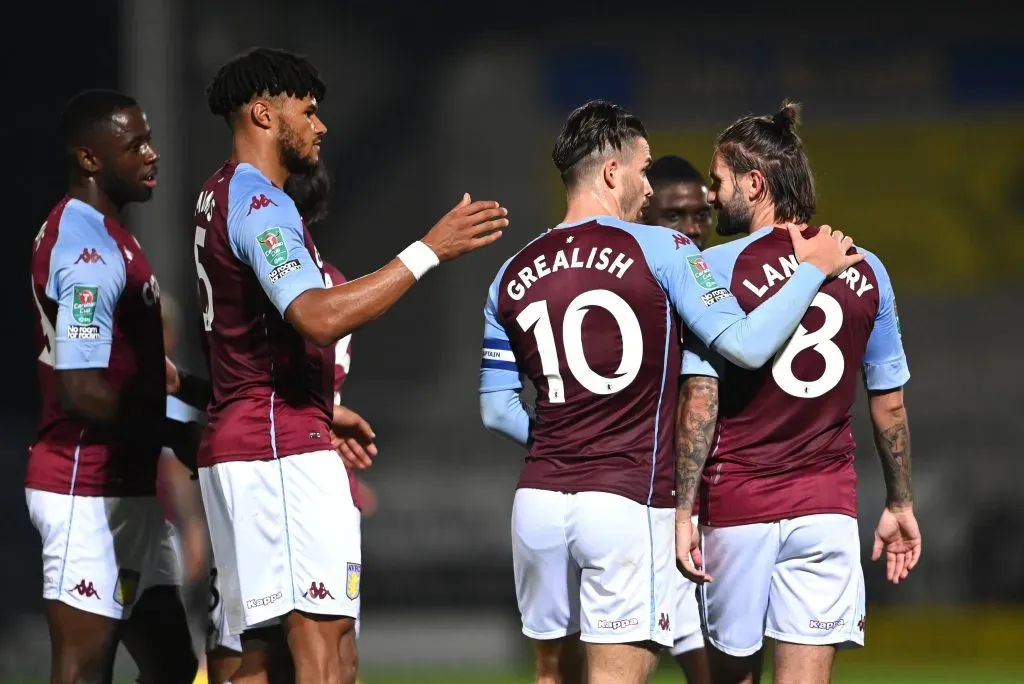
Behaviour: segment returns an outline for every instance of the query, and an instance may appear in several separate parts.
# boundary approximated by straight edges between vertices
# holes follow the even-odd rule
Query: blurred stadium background
[[[724,5],[653,1],[601,11],[597,3],[498,4],[241,0],[101,0],[28,4],[9,45],[8,176],[13,295],[3,345],[7,355],[0,490],[4,560],[0,567],[0,680],[34,682],[48,672],[49,649],[39,596],[39,540],[25,512],[22,478],[37,409],[27,286],[29,242],[64,186],[52,136],[62,103],[82,87],[118,87],[136,96],[148,112],[163,159],[156,198],[129,217],[163,285],[195,317],[190,219],[199,186],[229,152],[227,130],[206,109],[204,87],[223,60],[255,44],[283,47],[310,54],[327,81],[325,158],[336,180],[330,216],[316,234],[321,253],[352,277],[375,269],[425,230],[466,191],[508,205],[512,225],[499,245],[431,275],[386,316],[355,335],[347,401],[374,424],[382,454],[367,478],[379,495],[379,512],[364,525],[364,623],[361,644],[366,683],[528,681],[530,660],[517,626],[507,526],[521,454],[479,425],[476,388],[482,305],[496,267],[525,241],[560,218],[563,197],[548,154],[567,111],[594,96],[608,97],[641,115],[651,133],[653,154],[680,153],[706,169],[715,133],[741,114],[773,112],[785,96],[804,103],[804,137],[818,181],[821,220],[841,228],[884,258],[895,284],[913,377],[907,390],[912,425],[916,506],[925,539],[923,561],[904,586],[885,585],[881,569],[865,560],[870,606],[866,650],[839,658],[837,682],[1024,682],[1024,485],[1021,297],[1024,291],[1024,49],[1020,5],[917,6],[732,2]],[[857,423],[862,535],[866,559],[884,491],[863,413]],[[203,367],[195,336],[184,335],[180,361],[196,370]],[[190,589],[199,639],[204,598],[202,586]],[[134,666],[122,656],[117,672],[130,678]],[[680,680],[668,664],[658,682]]]

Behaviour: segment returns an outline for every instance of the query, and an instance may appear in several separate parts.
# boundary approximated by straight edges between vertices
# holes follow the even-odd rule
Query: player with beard
[[[375,494],[369,486],[355,475],[355,470],[368,467],[377,452],[374,444],[359,437],[373,434],[369,425],[355,412],[341,405],[342,387],[350,369],[351,357],[351,335],[347,335],[334,346],[334,414],[332,430],[332,442],[349,466],[349,481],[353,502],[364,518],[373,514],[375,507]],[[210,617],[207,634],[206,661],[209,684],[224,684],[240,668],[242,651],[239,636],[228,633],[221,600],[217,569],[214,565],[210,570]],[[306,226],[312,226],[326,218],[330,186],[330,179],[324,164],[320,160],[312,171],[290,174],[283,189],[292,199]],[[269,679],[271,684],[288,684],[294,680],[294,670],[288,650],[275,643],[269,656]],[[329,263],[324,263],[325,285],[329,287],[345,282],[344,276]],[[357,616],[355,629],[358,637],[359,620]]]
[[[714,683],[735,684],[760,681],[763,637],[775,639],[773,681],[782,684],[830,682],[836,649],[864,644],[865,599],[857,516],[856,474],[850,412],[862,374],[887,489],[887,503],[874,534],[873,560],[886,555],[888,580],[898,584],[918,562],[922,542],[912,506],[908,425],[902,387],[909,378],[889,275],[877,256],[857,247],[864,259],[821,287],[796,331],[770,366],[754,371],[737,367],[695,343],[684,355],[678,446],[681,475],[676,495],[681,506],[691,504],[699,489],[701,536],[699,548],[684,523],[677,525],[677,545],[685,575],[698,582]],[[719,136],[712,161],[710,201],[719,212],[718,232],[748,235],[705,251],[705,259],[730,282],[741,307],[752,315],[772,304],[795,275],[793,253],[786,231],[776,227],[793,221],[809,236],[817,197],[808,160],[796,130],[798,107],[786,102],[774,116],[747,116],[733,123]],[[682,545],[691,538],[693,559]]]
[[[168,391],[180,391],[184,380],[164,356],[159,285],[141,246],[118,217],[127,203],[148,201],[155,187],[158,159],[146,115],[133,98],[110,90],[82,92],[67,103],[61,119],[61,141],[70,173],[68,191],[51,212],[36,236],[32,257],[32,294],[39,316],[36,327],[38,373],[43,403],[37,437],[30,450],[25,486],[30,518],[42,537],[43,591],[51,640],[51,681],[57,684],[108,681],[120,637],[141,669],[140,682],[190,683],[197,665],[177,585],[177,562],[156,492],[157,464],[167,432],[166,401]]]
[[[550,683],[579,678],[565,666],[584,641],[590,683],[644,682],[655,667],[657,650],[673,645],[672,617],[676,604],[675,520],[683,515],[689,525],[691,510],[677,510],[673,494],[673,433],[680,361],[680,322],[686,325],[698,338],[740,365],[754,369],[764,364],[792,332],[826,276],[837,274],[863,257],[846,257],[850,239],[824,230],[809,241],[793,229],[792,240],[802,262],[784,290],[784,301],[746,316],[727,289],[720,287],[690,239],[674,231],[634,223],[651,189],[645,174],[651,161],[646,131],[638,118],[610,102],[592,101],[571,112],[551,154],[566,186],[568,205],[564,222],[538,236],[501,267],[487,295],[480,386],[483,424],[530,448],[512,507],[513,570],[524,632],[535,648],[538,682]],[[521,371],[537,390],[536,420],[531,420],[519,399]]]
[[[332,444],[333,344],[382,313],[434,266],[496,241],[507,224],[506,210],[493,201],[471,202],[468,194],[426,234],[378,271],[336,287],[325,288],[322,263],[292,199],[282,189],[290,174],[309,170],[316,164],[325,127],[317,113],[326,89],[315,68],[304,58],[285,51],[257,48],[230,61],[219,70],[208,90],[210,110],[227,121],[233,142],[230,159],[204,184],[195,208],[194,250],[204,329],[203,342],[213,389],[208,422],[198,453],[199,474],[230,634],[242,634],[243,659],[232,682],[264,681],[266,672],[263,628],[282,622],[298,683],[355,681],[357,666],[354,622],[359,613],[361,563],[359,513],[353,505],[345,466]]]
[[[647,174],[653,193],[642,211],[642,221],[649,225],[658,225],[680,232],[694,242],[699,249],[703,249],[712,225],[711,207],[707,200],[708,186],[700,172],[687,160],[672,154],[658,158],[653,162]]]

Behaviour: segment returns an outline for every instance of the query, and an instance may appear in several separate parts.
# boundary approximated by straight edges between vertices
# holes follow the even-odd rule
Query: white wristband
[[[426,273],[440,264],[437,256],[426,244],[421,241],[416,241],[411,244],[400,253],[397,258],[409,269],[417,281]]]

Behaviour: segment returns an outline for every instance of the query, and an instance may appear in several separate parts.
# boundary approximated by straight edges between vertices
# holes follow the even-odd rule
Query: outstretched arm
[[[320,346],[327,346],[380,316],[399,300],[420,277],[443,261],[452,259],[491,243],[501,236],[501,228],[507,226],[506,210],[494,201],[471,202],[468,194],[440,220],[422,240],[415,242],[385,266],[371,274],[331,288],[315,288],[306,290],[293,299],[284,312],[285,319],[305,337]]]

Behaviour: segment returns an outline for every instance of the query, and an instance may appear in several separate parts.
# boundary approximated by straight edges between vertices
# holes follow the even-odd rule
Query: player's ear
[[[79,146],[72,149],[72,154],[80,168],[89,173],[96,173],[102,168],[102,164],[98,157],[91,148],[84,146]]]
[[[621,169],[618,160],[613,157],[609,157],[602,165],[602,173],[605,184],[611,189],[616,188],[619,183],[618,175]]]
[[[746,174],[747,198],[750,202],[754,202],[762,198],[766,194],[767,186],[765,177],[758,169],[754,169]]]
[[[272,113],[269,105],[265,100],[257,99],[251,103],[249,110],[250,117],[253,123],[260,128],[267,129],[271,128],[272,122]]]

